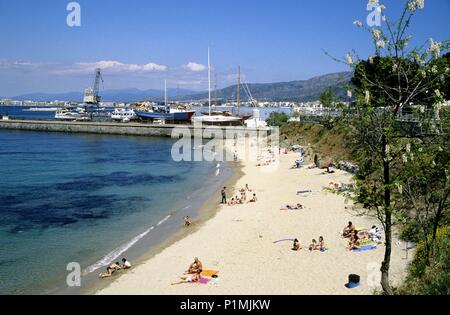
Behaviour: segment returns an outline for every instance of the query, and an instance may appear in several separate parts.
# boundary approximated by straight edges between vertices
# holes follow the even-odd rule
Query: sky
[[[236,83],[237,66],[241,66],[244,81],[251,83],[276,82],[306,79],[323,74],[349,70],[347,66],[328,57],[324,51],[336,57],[343,57],[353,49],[362,57],[369,56],[373,51],[370,34],[352,24],[356,20],[367,21],[367,0],[133,0],[78,0],[81,10],[79,27],[67,26],[69,0],[0,0],[0,96],[5,97],[34,92],[56,93],[82,90],[92,84],[95,67],[103,68],[104,89],[136,88],[141,89],[162,89],[167,78],[169,87],[196,90],[207,90],[207,48],[211,49],[213,80],[217,77],[217,87],[221,88]],[[416,14],[411,31],[416,43],[423,43],[431,37],[438,41],[450,39],[450,0],[425,0],[425,8]],[[394,18],[400,13],[404,0],[384,0],[387,17]]]

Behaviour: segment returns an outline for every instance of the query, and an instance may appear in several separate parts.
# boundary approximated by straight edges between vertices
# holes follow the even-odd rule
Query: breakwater
[[[0,120],[0,129],[37,131],[50,132],[79,133],[104,134],[119,135],[146,136],[167,137],[171,137],[173,129],[177,127],[181,127],[188,128],[193,136],[195,136],[193,125],[183,125],[169,124],[159,125],[140,123],[127,123],[105,122],[79,122],[57,121],[45,121],[23,120]],[[208,134],[213,134],[215,130],[225,132],[226,127],[218,126],[208,126]],[[243,127],[234,127],[236,131],[242,131],[244,132],[255,131],[255,129],[247,128]],[[201,128],[205,129],[206,125]]]

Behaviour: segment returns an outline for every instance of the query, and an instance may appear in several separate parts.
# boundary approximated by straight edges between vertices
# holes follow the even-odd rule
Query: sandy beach
[[[239,195],[238,190],[247,184],[257,194],[258,202],[235,206],[219,205],[221,192],[217,192],[217,213],[192,233],[174,243],[143,263],[110,279],[98,280],[111,282],[106,288],[100,290],[95,294],[126,294],[225,295],[262,294],[279,295],[328,294],[370,294],[379,289],[379,266],[384,256],[384,245],[378,245],[378,249],[361,252],[351,252],[346,249],[348,241],[338,235],[350,220],[358,227],[368,228],[379,223],[374,217],[358,215],[351,202],[340,195],[324,191],[330,182],[350,183],[351,175],[339,170],[332,174],[323,174],[323,170],[304,167],[300,169],[290,169],[297,156],[294,152],[281,156],[276,171],[264,166],[258,166],[256,161],[240,161],[243,174],[232,187],[228,187],[228,197]],[[219,277],[206,284],[187,284],[173,285],[193,261],[194,257],[199,257],[203,264],[203,269],[219,270]],[[406,273],[407,260],[404,243],[398,244],[394,236],[390,277],[394,285],[399,284]],[[317,239],[323,235],[328,248],[325,252],[310,252],[307,248],[313,238]],[[361,285],[353,290],[345,287],[349,274],[361,275]],[[299,238],[303,250],[296,252],[291,250],[292,241],[273,242],[280,240]],[[280,206],[297,203],[304,205],[305,209],[294,211],[281,211]],[[312,190],[312,193],[296,195],[301,190]],[[252,196],[248,192],[247,200]]]

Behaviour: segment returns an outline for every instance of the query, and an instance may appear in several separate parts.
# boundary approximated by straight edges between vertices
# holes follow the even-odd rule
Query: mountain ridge
[[[261,101],[297,101],[304,102],[317,100],[324,89],[331,87],[338,97],[343,100],[347,98],[345,84],[349,83],[353,73],[351,72],[338,72],[318,76],[305,80],[299,80],[283,82],[267,83],[251,83],[247,85],[254,99]],[[164,91],[155,89],[140,90],[136,88],[127,88],[123,89],[109,90],[100,91],[103,102],[133,102],[145,100],[160,100],[164,99]],[[11,97],[11,99],[19,101],[29,100],[36,101],[52,101],[56,100],[72,102],[81,102],[83,99],[83,92],[67,92],[65,93],[30,93]],[[201,92],[184,89],[169,88],[168,91],[168,96],[172,99],[199,101],[208,99],[208,92]],[[212,92],[214,98],[231,101],[236,100],[237,92],[237,84]],[[249,99],[244,86],[241,87],[241,99],[244,101]]]

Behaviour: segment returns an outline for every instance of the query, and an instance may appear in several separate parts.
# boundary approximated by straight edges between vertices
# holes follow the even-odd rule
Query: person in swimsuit
[[[301,248],[300,243],[298,239],[295,239],[293,245],[292,250],[295,251],[299,251]]]
[[[344,228],[343,233],[343,237],[345,238],[352,237],[350,236],[354,233],[352,232],[355,231],[355,227],[351,221],[349,221],[347,226]]]
[[[198,273],[192,274],[185,276],[180,277],[181,281],[173,283],[170,284],[173,285],[188,283],[194,283],[199,282],[201,278],[200,273],[201,272],[196,272]]]
[[[113,268],[109,267],[107,267],[106,272],[107,273],[101,273],[99,274],[99,278],[104,278],[111,277],[115,271]]]
[[[192,274],[201,273],[202,271],[202,264],[200,260],[196,257],[195,256],[194,262],[190,265],[189,269],[185,272],[188,274]]]

